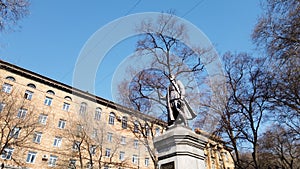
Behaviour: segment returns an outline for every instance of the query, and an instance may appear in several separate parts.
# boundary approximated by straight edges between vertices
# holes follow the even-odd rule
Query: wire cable
[[[125,16],[132,12],[136,7],[140,4],[141,0],[138,0],[123,16]],[[71,69],[65,73],[61,78],[58,79],[62,80],[65,79],[74,69]],[[81,59],[82,62],[90,52],[88,52],[86,56],[82,57],[82,61]],[[103,39],[103,40],[106,39],[106,38],[110,33],[108,33]],[[99,45],[99,44],[97,45],[92,49],[89,51],[91,51]],[[111,31],[109,32],[111,32],[115,29],[111,29]],[[109,76],[109,74],[105,76],[105,77]],[[116,27],[118,24],[117,22]],[[111,76],[111,73],[110,74]]]
[[[199,0],[194,6],[181,16],[184,17],[189,14],[195,9],[203,2],[205,1],[203,0]]]

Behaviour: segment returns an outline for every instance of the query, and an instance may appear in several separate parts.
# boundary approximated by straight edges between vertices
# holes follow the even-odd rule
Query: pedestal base
[[[207,143],[207,138],[197,134],[190,129],[180,125],[175,125],[169,129],[164,133],[154,139],[154,145],[158,153],[158,164],[160,169],[205,169],[205,163],[204,158],[205,160],[204,151],[205,146]]]

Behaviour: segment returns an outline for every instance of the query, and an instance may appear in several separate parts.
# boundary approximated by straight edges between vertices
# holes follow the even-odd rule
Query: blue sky
[[[73,72],[77,59],[82,48],[88,39],[100,28],[114,20],[127,15],[132,14],[146,12],[159,12],[171,10],[175,10],[177,16],[187,20],[199,28],[210,40],[215,46],[215,48],[220,55],[227,51],[253,53],[254,45],[251,43],[250,36],[257,19],[261,11],[259,5],[259,0],[250,0],[246,1],[236,0],[187,0],[183,1],[167,0],[153,0],[149,1],[135,0],[112,0],[108,1],[94,0],[81,1],[77,0],[45,0],[41,1],[37,0],[31,0],[30,15],[19,23],[22,27],[19,31],[11,33],[1,33],[0,40],[2,48],[0,48],[0,58],[4,60],[69,85],[72,85],[72,80]],[[111,79],[115,69],[122,60],[134,51],[135,43],[134,38],[125,41],[115,46],[104,58],[103,62],[99,67],[95,83],[96,95],[111,100],[112,98],[110,93]]]

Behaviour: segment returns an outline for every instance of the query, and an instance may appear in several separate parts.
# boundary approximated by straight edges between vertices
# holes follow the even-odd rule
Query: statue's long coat
[[[191,120],[196,117],[196,115],[185,98],[185,90],[184,86],[181,81],[177,80],[176,83],[172,82],[169,86],[167,92],[168,90],[166,98],[167,100],[167,104],[169,115],[170,120],[172,121],[176,120],[174,117],[174,115],[171,106],[172,99],[176,98],[180,98],[181,102],[182,100],[184,104],[183,107],[183,113],[185,113],[185,118],[186,116],[187,120]],[[175,90],[176,91],[171,93],[171,89]]]

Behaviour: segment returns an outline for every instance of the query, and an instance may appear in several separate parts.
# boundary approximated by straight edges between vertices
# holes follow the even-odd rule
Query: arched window
[[[95,111],[95,115],[94,119],[98,121],[100,120],[101,116],[102,109],[98,107],[97,107]]]
[[[109,119],[108,123],[112,125],[114,125],[115,115],[112,111],[109,115]]]
[[[72,98],[69,96],[65,96],[64,99],[70,101],[72,101]]]
[[[80,113],[81,114],[85,114],[87,110],[87,103],[83,102],[82,102],[80,106],[79,114]]]
[[[123,116],[122,119],[122,128],[125,129],[127,128],[127,124],[128,118],[125,116]]]
[[[28,84],[27,85],[27,86],[32,88],[36,89],[36,86],[34,84],[30,83]]]
[[[51,95],[55,95],[55,92],[51,90],[48,90],[46,93]]]
[[[15,78],[11,76],[7,76],[6,79],[11,81],[15,81]]]

